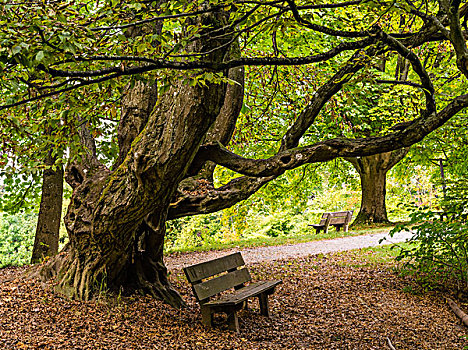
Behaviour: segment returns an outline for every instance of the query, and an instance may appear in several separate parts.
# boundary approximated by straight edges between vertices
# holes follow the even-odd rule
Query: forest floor
[[[249,309],[239,312],[240,334],[235,334],[220,327],[208,330],[200,323],[200,311],[182,271],[174,266],[169,277],[188,304],[187,308],[178,311],[150,297],[113,297],[104,293],[98,300],[90,302],[73,301],[62,298],[51,291],[51,286],[42,286],[37,282],[19,278],[25,267],[0,269],[0,349],[393,349],[462,349],[468,345],[468,329],[464,328],[444,301],[445,293],[435,291],[422,293],[409,277],[399,273],[391,257],[382,258],[382,252],[375,248],[306,256],[249,264],[254,280],[282,279],[283,283],[270,298],[271,319],[258,315],[258,303],[252,302]],[[462,309],[467,310],[468,304],[459,303]]]

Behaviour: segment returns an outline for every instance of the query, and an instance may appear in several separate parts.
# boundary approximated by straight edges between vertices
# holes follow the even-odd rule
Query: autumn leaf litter
[[[468,345],[468,332],[445,304],[442,294],[434,292],[421,294],[415,293],[408,277],[402,277],[389,265],[369,264],[359,255],[348,252],[329,255],[260,263],[249,266],[254,280],[282,279],[283,283],[270,298],[271,319],[258,315],[259,304],[254,301],[249,304],[249,309],[239,312],[240,334],[224,330],[223,325],[215,329],[207,329],[200,323],[200,310],[180,269],[172,271],[170,278],[189,305],[186,309],[176,310],[154,299],[142,296],[124,297],[104,295],[94,302],[71,301],[52,293],[49,286],[43,286],[38,281],[19,279],[25,268],[4,268],[0,272],[0,311],[0,349],[390,349],[389,342],[396,349],[462,349]],[[468,310],[468,304],[459,304],[463,309]]]

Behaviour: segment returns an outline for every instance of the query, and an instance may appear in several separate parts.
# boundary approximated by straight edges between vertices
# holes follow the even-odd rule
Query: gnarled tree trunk
[[[97,163],[92,151],[80,165],[71,165],[67,180],[75,187],[65,220],[70,240],[67,249],[42,269],[41,274],[47,278],[53,277],[58,281],[56,289],[68,296],[87,300],[103,288],[128,292],[139,290],[159,297],[175,307],[183,306],[183,301],[168,283],[162,254],[168,208],[197,151],[207,132],[218,116],[224,101],[226,85],[207,81],[205,85],[190,86],[181,82],[169,90],[159,101],[138,136],[134,139],[125,155],[119,158],[117,167],[112,171]],[[211,50],[230,40],[229,35],[214,41],[206,37],[192,44],[194,52],[211,52],[206,58],[218,63],[224,59],[225,50]],[[216,16],[216,22],[211,18],[209,22],[222,26],[225,19],[223,12],[213,12],[209,17]],[[125,148],[126,142],[121,142],[121,147]]]
[[[386,178],[387,172],[401,160],[408,152],[410,148],[406,148],[395,151],[383,153],[357,158],[344,158],[348,161],[351,162],[360,176],[361,182],[361,189],[362,193],[360,210],[353,224],[385,223],[389,223],[386,207]]]

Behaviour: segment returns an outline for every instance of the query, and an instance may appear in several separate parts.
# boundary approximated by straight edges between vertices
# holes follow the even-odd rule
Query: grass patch
[[[344,266],[356,267],[360,267],[380,265],[386,265],[395,262],[395,258],[399,255],[400,248],[409,248],[409,243],[398,243],[395,244],[357,249],[335,253],[338,256],[343,257],[340,260],[340,264]]]
[[[276,237],[265,237],[243,238],[226,242],[206,242],[203,244],[197,246],[187,247],[169,248],[165,249],[165,253],[181,253],[201,251],[220,250],[235,248],[243,248],[254,247],[271,246],[295,244],[321,240],[339,238],[343,237],[364,235],[378,233],[387,232],[394,227],[393,226],[385,226],[371,227],[367,226],[356,230],[351,230],[348,232],[341,231],[337,232],[331,228],[328,234],[322,232],[318,234],[311,232],[310,234],[292,235],[280,235]]]

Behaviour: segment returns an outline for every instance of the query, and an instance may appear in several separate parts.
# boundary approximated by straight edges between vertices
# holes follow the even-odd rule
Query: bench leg
[[[205,306],[200,306],[201,309],[202,323],[203,324],[208,327],[212,327],[212,313],[210,308]]]
[[[236,311],[232,311],[227,314],[227,321],[228,329],[232,331],[239,332],[239,325],[238,321],[237,312]]]
[[[268,302],[268,295],[265,293],[263,293],[259,295],[260,312],[262,316],[270,317],[269,307]]]
[[[349,225],[344,225],[344,232],[348,232],[349,228]]]

